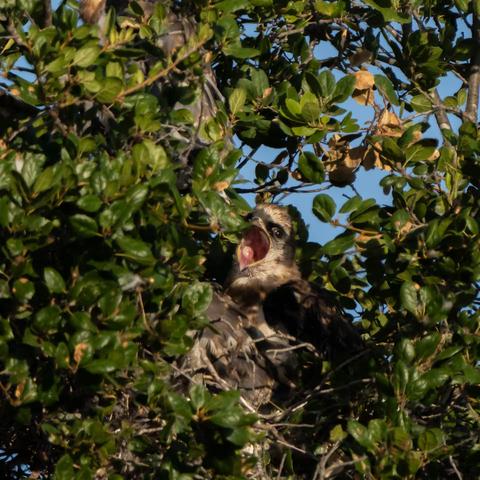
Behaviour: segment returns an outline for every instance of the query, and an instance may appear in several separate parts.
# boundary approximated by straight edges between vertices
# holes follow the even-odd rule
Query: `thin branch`
[[[44,0],[44,27],[48,27],[52,25],[52,11],[51,0]]]
[[[31,50],[29,45],[21,38],[16,29],[14,23],[12,19],[10,19],[7,25],[7,30],[17,45],[21,46],[29,51]]]
[[[349,461],[343,462],[339,462],[329,467],[326,472],[325,478],[329,478],[332,474],[335,474],[337,470],[342,470],[346,468],[346,467],[350,467],[364,460],[368,457],[364,456],[363,456],[356,459]]]
[[[282,456],[282,458],[278,469],[277,480],[280,480],[284,465],[287,455],[285,452]]]
[[[451,131],[452,129],[451,125],[440,97],[436,88],[433,93],[433,104],[435,108],[434,113],[436,119],[439,127],[442,130],[447,130]]]
[[[469,87],[468,92],[466,108],[466,114],[471,121],[476,123],[478,116],[479,91],[480,83],[480,13],[478,10],[478,3],[473,1],[473,16],[472,37],[474,44],[473,49],[473,53],[471,61],[468,82]]]
[[[449,461],[458,479],[459,480],[463,480],[463,477],[456,464],[453,458],[454,457],[450,455],[449,457]]]
[[[251,160],[257,151],[258,151],[259,147],[254,147],[249,153],[238,165],[237,168],[239,170],[244,167],[246,163]]]
[[[326,476],[325,477],[326,469],[326,465],[333,454],[339,447],[341,442],[337,440],[332,446],[326,454],[322,456],[321,460],[318,464],[313,477],[312,476],[312,480],[316,480],[318,476],[318,480],[325,480]]]

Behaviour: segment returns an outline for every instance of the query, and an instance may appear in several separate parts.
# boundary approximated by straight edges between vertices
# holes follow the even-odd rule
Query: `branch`
[[[52,10],[51,1],[49,0],[44,0],[44,27],[48,27],[52,25]]]
[[[434,114],[438,124],[439,128],[445,130],[452,130],[452,128],[445,109],[443,105],[440,97],[436,88],[433,92],[433,99],[432,97],[434,108],[435,106]]]
[[[17,45],[26,49],[30,52],[30,47],[20,36],[15,27],[15,25],[13,19],[10,19],[6,27],[9,33]]]
[[[478,116],[479,89],[480,83],[480,20],[477,2],[473,2],[473,14],[472,37],[474,43],[469,75],[468,82],[469,86],[466,109],[466,115],[472,122],[476,123]]]
[[[463,480],[463,477],[456,464],[454,460],[452,455],[449,456],[449,461],[456,475],[459,480]]]

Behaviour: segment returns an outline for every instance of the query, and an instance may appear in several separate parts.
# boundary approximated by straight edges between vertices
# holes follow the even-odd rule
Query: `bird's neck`
[[[258,272],[254,275],[239,275],[230,282],[227,286],[226,291],[235,302],[245,308],[253,307],[262,305],[265,299],[272,291],[285,284],[297,280],[301,280],[301,275],[296,265],[291,266],[279,266],[274,270],[262,271]]]

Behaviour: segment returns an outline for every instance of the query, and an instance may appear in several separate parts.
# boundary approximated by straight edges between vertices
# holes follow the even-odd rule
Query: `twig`
[[[137,301],[140,308],[141,316],[142,314],[142,319],[146,329],[150,334],[155,336],[156,335],[149,324],[145,313],[142,295],[141,291],[138,287],[136,291],[137,295]]]
[[[473,14],[472,37],[474,44],[472,48],[473,54],[471,60],[468,82],[469,87],[468,92],[466,108],[466,114],[472,122],[477,122],[478,114],[479,93],[480,79],[480,13],[478,10],[478,3],[473,1]]]
[[[160,426],[162,427],[156,427],[146,428],[139,431],[138,434],[139,436],[144,434],[161,432],[161,431],[165,430],[165,426]]]
[[[250,161],[257,151],[258,151],[259,147],[254,147],[250,152],[237,166],[238,171],[239,170],[244,167],[243,166]]]
[[[327,389],[323,389],[315,392],[316,396],[325,394],[329,394],[338,391],[345,389],[347,389],[354,385],[361,384],[366,384],[374,382],[374,380],[370,378],[365,378],[363,379],[355,380],[346,384],[341,385],[337,387],[332,387]]]
[[[328,468],[325,473],[325,478],[329,478],[336,470],[341,469],[343,470],[346,467],[354,465],[358,462],[360,462],[366,459],[367,458],[365,455],[354,460],[344,462],[340,462],[333,465]]]
[[[11,18],[7,25],[7,30],[15,42],[20,46],[27,49],[29,51],[31,50],[29,45],[21,38],[16,29],[14,23],[12,19]]]
[[[287,454],[285,452],[282,456],[282,458],[279,467],[277,475],[277,480],[280,480],[283,469],[284,464],[286,459]]]
[[[326,472],[326,465],[333,454],[339,447],[341,442],[337,440],[325,455],[323,455],[315,470],[312,480],[317,480],[315,479],[323,480],[327,477],[325,476]]]
[[[452,455],[449,456],[449,461],[456,475],[459,480],[463,480],[463,477],[456,464],[454,460]]]
[[[302,343],[295,345],[287,347],[279,348],[270,348],[265,350],[266,353],[282,353],[291,351],[303,348],[310,350],[314,349],[313,345],[309,343],[305,342],[306,343]]]

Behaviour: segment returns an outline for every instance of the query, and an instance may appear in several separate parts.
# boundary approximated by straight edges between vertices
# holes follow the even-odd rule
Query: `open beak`
[[[271,245],[269,236],[264,229],[257,225],[253,225],[244,234],[238,247],[236,252],[239,265],[241,271],[259,262],[265,258],[269,250]]]

